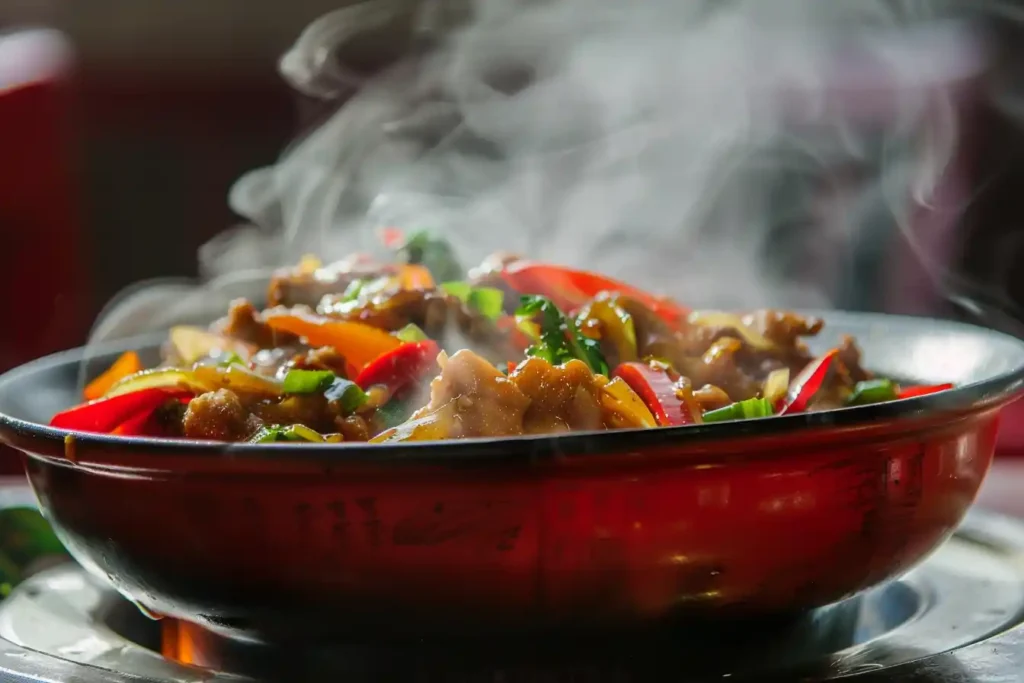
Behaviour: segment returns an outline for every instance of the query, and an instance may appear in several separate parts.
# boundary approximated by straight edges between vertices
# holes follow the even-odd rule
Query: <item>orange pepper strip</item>
[[[88,400],[95,400],[104,396],[114,384],[126,377],[141,371],[144,367],[137,353],[133,351],[128,351],[123,354],[111,365],[109,369],[86,386],[84,390],[84,397]]]
[[[396,337],[380,329],[361,323],[336,320],[309,312],[282,309],[268,311],[263,315],[265,323],[274,330],[286,332],[304,337],[312,347],[329,346],[334,348],[355,368],[361,370],[378,357],[399,347],[404,343]]]
[[[402,288],[408,290],[423,290],[435,288],[435,282],[429,270],[421,265],[407,264],[402,266],[399,273],[399,277]]]

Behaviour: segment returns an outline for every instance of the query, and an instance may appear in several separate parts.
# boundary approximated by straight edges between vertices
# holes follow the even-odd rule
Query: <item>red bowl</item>
[[[234,637],[279,641],[376,635],[601,630],[689,619],[770,617],[803,612],[844,598],[904,572],[936,548],[959,524],[991,463],[1000,411],[1024,386],[1024,342],[995,332],[946,321],[828,312],[825,347],[833,333],[857,335],[869,365],[880,373],[924,383],[955,382],[955,390],[918,398],[822,413],[692,427],[402,445],[238,445],[73,434],[44,426],[51,414],[77,401],[82,350],[45,358],[0,377],[0,438],[25,453],[25,467],[45,513],[70,551],[83,565],[150,610],[196,622]],[[89,357],[102,367],[129,344]]]

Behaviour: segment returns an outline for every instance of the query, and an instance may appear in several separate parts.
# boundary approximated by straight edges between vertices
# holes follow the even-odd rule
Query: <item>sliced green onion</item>
[[[344,413],[353,413],[361,407],[367,402],[368,398],[367,394],[357,385],[352,381],[341,378],[334,377],[332,383],[324,392],[328,401],[339,401]]]
[[[446,293],[457,298],[465,304],[476,310],[491,320],[496,320],[503,314],[504,292],[496,288],[484,287],[474,287],[468,283],[460,281],[444,282],[440,286]]]
[[[288,441],[297,442],[301,441],[319,443],[325,442],[325,438],[313,429],[301,424],[294,424],[289,426],[271,425],[262,427],[249,439],[249,443],[271,443],[279,441]]]
[[[768,417],[772,416],[774,412],[770,402],[763,398],[754,398],[734,403],[725,407],[703,413],[703,419],[704,423],[710,423],[727,421]]]
[[[440,286],[446,293],[459,299],[467,304],[473,288],[469,283],[460,281],[443,282]]]
[[[853,392],[846,402],[850,405],[859,405],[883,402],[894,400],[898,397],[895,383],[888,379],[876,379],[858,382],[855,386]]]
[[[472,289],[469,295],[468,302],[469,305],[491,320],[496,320],[504,313],[504,292],[495,288],[481,287]]]
[[[333,372],[326,370],[311,370],[291,369],[286,375],[283,382],[283,392],[290,394],[310,394],[322,392],[330,388],[337,377]]]
[[[407,324],[407,325],[395,332],[395,336],[403,342],[415,342],[424,341],[429,338],[423,330],[418,326],[412,323]]]

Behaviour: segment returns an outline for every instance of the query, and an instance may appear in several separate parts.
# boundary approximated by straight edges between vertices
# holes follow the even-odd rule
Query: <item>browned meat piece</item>
[[[724,389],[733,400],[743,400],[754,397],[761,390],[761,382],[745,374],[737,361],[737,357],[745,348],[740,340],[730,337],[722,337],[714,342],[702,356],[700,365],[691,363],[689,369],[691,380],[696,384],[710,384]]]
[[[215,322],[211,329],[216,333],[252,344],[261,349],[268,349],[297,343],[298,338],[293,335],[273,330],[261,320],[259,313],[252,303],[245,300],[240,299],[232,302],[227,317]]]
[[[357,415],[352,415],[342,418],[336,418],[335,423],[338,433],[342,434],[345,441],[352,442],[364,442],[369,440],[372,436],[370,427],[367,421],[363,416]]]
[[[313,269],[302,266],[296,268],[279,270],[273,274],[268,290],[268,307],[305,305],[314,309],[324,296],[343,293],[354,280],[376,278],[395,271],[395,266],[383,266],[362,255],[357,255],[352,258],[323,267]]]
[[[263,401],[250,403],[250,409],[263,423],[281,425],[302,424],[322,433],[332,433],[336,431],[335,419],[340,416],[340,408],[329,403],[323,395],[319,394],[290,395],[279,401]]]
[[[693,395],[703,411],[708,411],[724,407],[733,403],[732,399],[722,388],[707,384],[694,391]]]
[[[243,440],[258,429],[258,424],[252,420],[251,416],[235,393],[225,389],[218,390],[199,395],[190,402],[184,414],[182,423],[185,436],[189,438],[223,441],[236,441]]]
[[[751,328],[782,349],[797,349],[804,350],[799,337],[816,336],[823,328],[823,321],[816,318],[805,318],[794,313],[768,309],[757,311],[744,317],[743,321]]]
[[[861,353],[853,338],[848,335],[842,335],[839,348],[838,359],[847,372],[852,383],[855,383],[871,379],[873,375],[861,367]]]
[[[606,427],[600,394],[605,382],[593,374],[583,362],[576,360],[570,361],[561,366],[555,366],[536,358],[531,358],[517,368],[511,379],[522,392],[532,399],[524,417],[524,432],[537,434],[581,430],[598,430]]]
[[[321,313],[345,320],[357,321],[390,331],[398,330],[411,323],[417,325],[430,337],[437,340],[443,348],[453,352],[469,347],[495,363],[521,357],[520,351],[511,345],[508,334],[500,330],[491,320],[467,306],[459,299],[439,290],[400,290],[387,297],[372,299],[357,307],[350,305],[333,305],[329,299],[324,301],[320,308]]]
[[[429,440],[474,437],[491,437],[643,426],[643,417],[618,400],[605,394],[614,387],[605,377],[594,375],[584,363],[575,359],[559,367],[533,357],[522,364],[507,378],[485,359],[465,349],[444,360],[441,374],[431,384],[431,400],[405,423],[380,435],[377,440]],[[628,392],[647,415],[649,426],[654,424],[639,398]],[[620,389],[629,390],[621,380],[617,380]]]
[[[455,418],[452,425],[452,436],[458,437],[519,435],[523,433],[523,415],[530,402],[518,387],[481,356],[469,351],[460,351],[445,361],[441,372],[431,385],[431,398],[425,410],[429,412],[453,403]]]

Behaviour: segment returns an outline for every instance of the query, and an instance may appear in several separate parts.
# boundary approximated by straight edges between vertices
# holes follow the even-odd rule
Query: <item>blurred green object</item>
[[[19,583],[36,571],[68,559],[68,555],[47,521],[39,513],[31,493],[26,490],[0,490],[0,598],[6,597]]]

